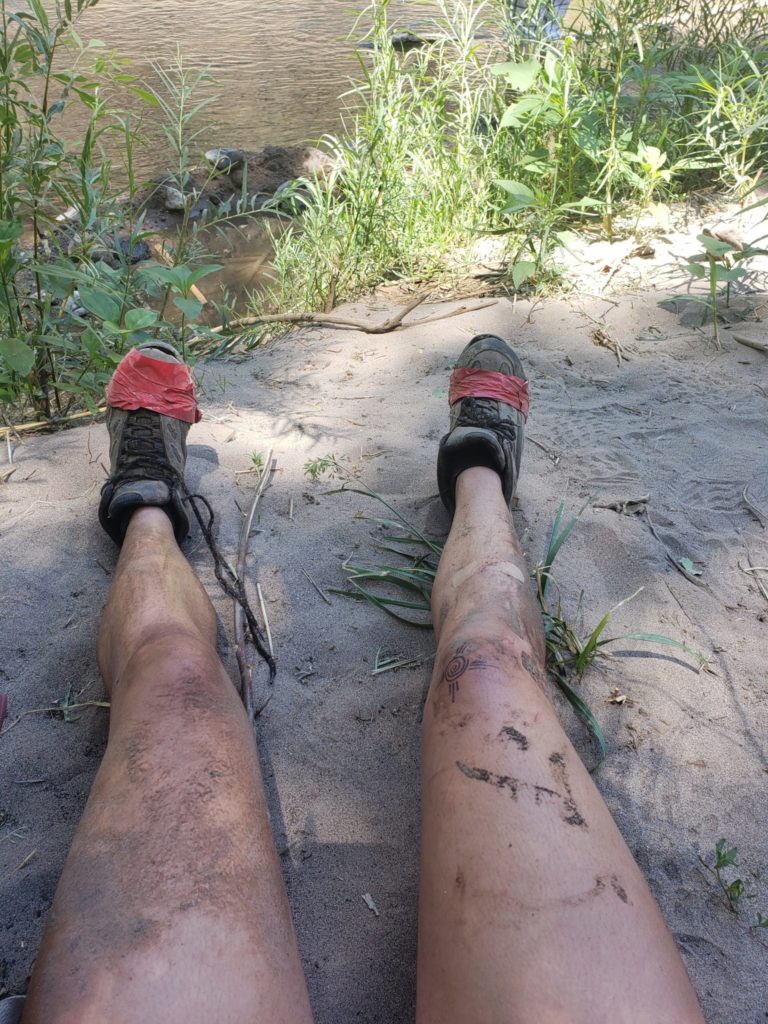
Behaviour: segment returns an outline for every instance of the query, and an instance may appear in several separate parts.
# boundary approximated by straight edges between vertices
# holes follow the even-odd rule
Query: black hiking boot
[[[186,459],[186,440],[190,424],[182,420],[144,408],[129,411],[109,405],[107,412],[107,425],[110,437],[110,475],[102,489],[99,507],[100,524],[118,545],[122,543],[131,516],[138,507],[151,506],[161,508],[171,520],[177,542],[181,543],[189,533],[190,520],[185,503],[184,474]],[[156,342],[138,346],[138,350],[144,357],[165,362],[183,363],[179,353],[168,343]]]
[[[518,480],[524,440],[524,425],[528,407],[527,382],[521,362],[510,346],[499,337],[492,335],[478,335],[470,341],[459,356],[451,382],[451,411],[449,432],[441,439],[437,462],[437,476],[440,495],[451,516],[455,510],[455,482],[461,472],[472,467],[483,466],[494,470],[500,475],[505,500],[509,504],[513,498]],[[473,375],[472,370],[481,372]]]

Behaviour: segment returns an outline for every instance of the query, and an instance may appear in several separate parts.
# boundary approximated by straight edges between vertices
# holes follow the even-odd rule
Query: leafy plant
[[[304,466],[304,473],[311,481],[316,481],[324,476],[328,476],[331,479],[348,473],[347,468],[343,466],[337,456],[332,453],[326,455],[313,460],[308,460]]]
[[[592,631],[581,638],[564,616],[559,596],[554,604],[549,597],[550,586],[554,581],[552,567],[558,554],[586,510],[597,497],[595,492],[569,520],[564,521],[565,505],[561,503],[555,517],[544,561],[532,574],[537,582],[537,595],[544,619],[544,628],[549,670],[566,698],[593,735],[603,756],[605,752],[605,740],[599,723],[590,709],[573,688],[571,682],[577,682],[607,646],[620,641],[632,641],[676,648],[693,657],[700,667],[707,662],[704,657],[681,641],[659,634],[644,632],[634,632],[608,637],[603,636],[614,613],[641,593],[642,588],[622,600],[604,615]],[[577,613],[581,605],[583,594],[579,599]]]
[[[94,411],[116,362],[128,347],[151,338],[164,338],[186,348],[190,324],[202,315],[202,304],[194,293],[196,282],[219,267],[208,260],[199,236],[200,222],[190,223],[187,206],[176,245],[162,251],[167,264],[148,263],[147,231],[140,201],[144,188],[134,173],[134,151],[139,139],[135,117],[110,106],[103,96],[128,91],[162,113],[178,176],[189,175],[191,145],[197,137],[193,121],[208,100],[193,102],[193,93],[208,80],[200,73],[188,74],[180,62],[161,74],[160,91],[142,88],[117,57],[95,41],[84,43],[74,30],[75,21],[97,0],[56,0],[55,5],[29,0],[25,10],[0,0],[0,275],[0,402],[11,406],[11,416],[23,418],[29,412],[54,422],[82,404]],[[66,142],[60,126],[73,105],[84,107],[89,118],[79,142]],[[234,202],[203,219],[207,228],[252,212],[248,199]],[[107,136],[123,168],[118,175],[102,144]]]
[[[725,284],[725,305],[729,306],[731,285],[747,276],[747,270],[741,264],[755,256],[765,254],[766,250],[748,245],[740,247],[707,234],[701,234],[696,237],[703,247],[706,265],[692,260],[687,265],[687,269],[693,277],[700,279],[707,278],[709,293],[707,300],[694,296],[688,296],[689,300],[703,302],[711,310],[714,337],[717,348],[721,348],[718,311],[719,285]]]
[[[699,861],[708,872],[713,875],[725,898],[729,910],[735,914],[739,913],[744,899],[750,899],[753,897],[747,894],[745,883],[740,877],[728,881],[725,875],[726,868],[739,867],[738,852],[737,847],[729,847],[725,839],[721,838],[715,843],[713,865],[708,864],[703,858],[699,857]],[[762,915],[758,914],[758,925],[764,928]]]

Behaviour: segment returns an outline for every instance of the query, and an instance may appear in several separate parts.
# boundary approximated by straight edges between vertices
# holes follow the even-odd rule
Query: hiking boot
[[[520,360],[508,344],[495,335],[478,335],[469,342],[459,357],[451,377],[449,400],[451,408],[450,429],[440,442],[437,465],[437,476],[440,495],[451,516],[455,510],[455,485],[457,477],[466,469],[479,466],[493,469],[500,477],[505,500],[509,505],[514,495],[518,479],[524,439],[524,424],[528,410],[528,383]]]
[[[110,437],[110,475],[101,492],[99,518],[101,525],[118,545],[122,543],[131,516],[137,508],[148,506],[161,508],[171,520],[177,542],[181,543],[189,533],[190,520],[185,504],[184,474],[186,459],[186,440],[191,422],[199,419],[194,396],[194,383],[190,372],[174,347],[161,341],[141,345],[129,352],[118,367],[107,389],[107,425]],[[170,368],[167,364],[183,367],[183,371]]]

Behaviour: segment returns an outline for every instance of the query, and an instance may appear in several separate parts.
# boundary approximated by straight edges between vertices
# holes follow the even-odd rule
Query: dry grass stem
[[[234,626],[236,645],[236,656],[241,679],[240,694],[250,719],[253,715],[253,672],[247,654],[244,609],[238,601],[234,601]],[[245,576],[249,541],[256,509],[260,501],[268,480],[274,472],[276,465],[272,457],[274,451],[270,450],[266,459],[259,483],[248,512],[244,518],[240,533],[236,571],[238,579],[243,580]],[[272,649],[270,642],[270,654]]]
[[[260,607],[265,627],[268,646],[269,651],[271,656],[274,657],[274,650],[270,625],[262,590],[261,585],[257,583],[256,588]]]
[[[331,601],[310,574],[302,568],[302,572],[321,597],[328,605],[332,605]]]

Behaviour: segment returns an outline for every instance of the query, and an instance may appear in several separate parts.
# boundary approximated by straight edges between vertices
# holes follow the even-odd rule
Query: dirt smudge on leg
[[[587,823],[579,811],[571,790],[565,758],[561,752],[553,752],[549,758],[553,778],[563,791],[563,821],[569,825],[588,830]]]
[[[519,749],[524,751],[528,749],[530,744],[527,737],[512,726],[504,726],[501,730],[499,736],[502,740],[515,742]]]
[[[625,904],[633,905],[629,899],[626,891],[620,883],[616,876],[611,876],[611,886],[614,892],[621,901]]]
[[[542,687],[544,686],[544,680],[543,675],[539,667],[532,657],[526,652],[522,654],[521,661],[523,667],[528,674]]]

